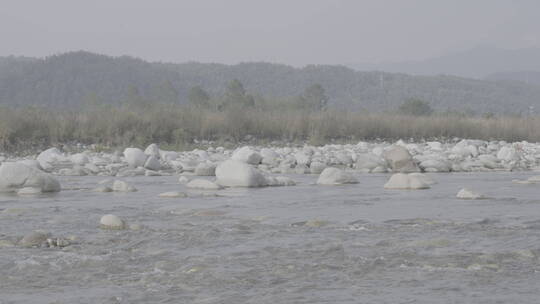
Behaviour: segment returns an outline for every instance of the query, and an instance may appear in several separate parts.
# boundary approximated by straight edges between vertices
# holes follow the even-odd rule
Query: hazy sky
[[[0,0],[0,55],[45,56],[72,50],[85,50],[112,55],[130,55],[149,60],[179,62],[190,61],[235,63],[243,61],[268,61],[299,65],[310,63],[324,63],[337,64],[366,62],[417,60],[483,45],[491,45],[504,48],[540,47],[540,1],[534,0],[273,0],[145,0]]]

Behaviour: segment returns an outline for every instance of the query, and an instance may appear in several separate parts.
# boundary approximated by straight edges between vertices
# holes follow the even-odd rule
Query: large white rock
[[[153,155],[149,155],[144,165],[144,168],[155,171],[157,171],[161,169],[161,164],[157,156]]]
[[[102,216],[100,220],[100,227],[103,229],[112,229],[117,230],[126,228],[125,222],[117,216],[112,214],[108,214],[103,216]]]
[[[408,190],[427,189],[431,187],[423,181],[418,177],[413,175],[401,173],[393,174],[389,180],[384,186],[385,189],[401,189]]]
[[[512,147],[504,146],[498,151],[497,156],[497,158],[500,160],[506,161],[510,161],[514,160],[518,158],[516,150]]]
[[[343,170],[336,168],[330,167],[323,170],[318,179],[316,184],[325,185],[332,185],[349,184],[353,184],[358,183],[358,180],[350,173]]]
[[[126,148],[123,153],[126,161],[130,166],[135,168],[138,167],[143,167],[145,164],[148,156],[140,149],[136,148]]]
[[[236,160],[231,159],[224,162],[217,166],[216,170],[217,184],[227,187],[261,187],[267,185],[266,177],[259,171],[246,163]]]
[[[419,170],[418,166],[415,163],[411,155],[407,149],[399,145],[395,145],[384,152],[383,156],[387,162],[392,171],[397,172],[405,173],[414,172],[418,172]]]
[[[240,161],[248,164],[257,165],[261,162],[262,158],[260,154],[249,147],[245,146],[235,151],[230,159]]]
[[[461,189],[457,194],[456,197],[460,199],[484,199],[485,197],[485,196],[481,194],[471,190],[464,188],[465,189]]]
[[[61,188],[60,184],[56,178],[49,174],[32,167],[29,167],[21,163],[5,162],[0,167],[0,192],[10,192],[17,191],[18,189],[27,187],[40,189],[43,192],[58,192]]]
[[[61,162],[66,160],[64,156],[58,149],[53,147],[46,150],[42,152],[38,155],[37,160],[40,164],[41,167],[45,170],[52,170],[57,163]]]
[[[160,157],[160,151],[158,145],[154,143],[152,143],[145,149],[144,154],[148,155],[149,156],[153,156],[159,159]]]
[[[137,191],[137,189],[126,182],[119,180],[115,180],[112,187],[113,191],[118,192],[133,192]]]
[[[211,181],[203,179],[194,179],[186,184],[187,189],[188,188],[206,190],[219,190],[223,188],[219,185]]]

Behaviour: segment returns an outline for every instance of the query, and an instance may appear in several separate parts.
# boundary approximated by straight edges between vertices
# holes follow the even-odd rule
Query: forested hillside
[[[77,107],[91,103],[111,103],[116,104],[141,100],[146,102],[187,103],[190,89],[198,85],[211,96],[218,97],[224,94],[226,87],[233,80],[238,78],[248,93],[259,99],[263,98],[269,102],[284,102],[302,94],[305,89],[315,84],[320,84],[329,98],[327,107],[355,110],[381,111],[394,110],[407,99],[414,98],[426,101],[437,111],[473,111],[479,114],[487,112],[506,113],[526,113],[530,106],[540,104],[540,87],[518,82],[477,80],[448,76],[413,76],[402,74],[357,71],[341,66],[311,65],[300,69],[284,65],[264,63],[244,63],[230,66],[219,64],[193,63],[174,64],[166,63],[151,63],[129,57],[112,57],[84,52],[73,52],[40,59],[9,57],[0,58],[0,104],[14,106],[35,105],[61,107]]]

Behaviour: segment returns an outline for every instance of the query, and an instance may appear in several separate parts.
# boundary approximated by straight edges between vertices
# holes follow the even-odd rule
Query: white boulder
[[[394,145],[394,146],[385,151],[383,154],[384,159],[386,160],[390,168],[395,172],[407,173],[412,172],[419,172],[419,169],[408,150],[403,147],[398,145]]]
[[[103,229],[110,229],[117,230],[124,229],[126,225],[124,221],[117,216],[112,214],[109,214],[102,216],[100,220],[100,227]]]
[[[129,166],[134,168],[139,167],[143,167],[145,164],[148,156],[140,149],[136,148],[126,148],[123,153],[126,161],[129,165]]]
[[[385,189],[399,189],[408,190],[427,189],[431,187],[422,180],[422,179],[417,176],[412,175],[403,173],[396,173],[391,176],[389,180],[384,186]]]
[[[349,184],[353,184],[358,183],[358,180],[350,173],[343,170],[336,168],[330,167],[323,170],[318,179],[316,184],[325,185],[332,185]]]
[[[65,161],[65,157],[64,156],[58,149],[53,147],[46,150],[42,152],[38,155],[37,160],[40,164],[40,165],[43,169],[48,171],[53,169],[56,164],[60,162]]]
[[[262,158],[260,154],[249,147],[245,146],[235,151],[230,159],[246,163],[248,164],[257,165],[261,162]]]
[[[112,187],[113,191],[118,192],[134,192],[138,190],[134,187],[128,184],[127,182],[119,180],[115,180]]]
[[[29,167],[21,163],[5,162],[0,167],[0,192],[11,192],[16,191],[21,188],[31,187],[32,188],[37,188],[41,190],[41,192],[58,192],[61,188],[60,184],[56,178],[49,174],[32,167]]]
[[[144,168],[155,171],[157,171],[161,169],[161,164],[158,158],[158,156],[153,155],[149,155],[147,159],[144,164]]]
[[[160,150],[157,144],[153,143],[152,143],[144,150],[144,154],[148,155],[149,156],[153,156],[159,159],[160,157]]]
[[[227,187],[261,187],[267,185],[266,177],[259,171],[246,163],[236,160],[231,159],[224,162],[217,166],[216,170],[217,184]]]

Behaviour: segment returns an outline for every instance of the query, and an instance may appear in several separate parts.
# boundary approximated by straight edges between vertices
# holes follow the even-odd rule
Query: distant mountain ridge
[[[107,103],[121,103],[136,94],[148,100],[175,103],[186,103],[189,90],[194,86],[200,86],[213,95],[221,95],[229,81],[239,79],[251,94],[277,99],[300,95],[305,88],[315,83],[321,84],[329,98],[329,106],[349,110],[385,111],[395,109],[408,98],[419,98],[427,101],[437,110],[447,110],[510,113],[526,113],[531,105],[537,104],[540,100],[540,87],[520,82],[515,82],[469,79],[452,76],[417,76],[380,72],[360,72],[344,66],[314,65],[298,68],[285,65],[258,62],[233,65],[198,63],[152,63],[126,56],[113,57],[81,51],[56,55],[41,59],[10,57],[0,58],[0,105],[20,106],[35,105],[58,107],[77,107],[92,99]]]
[[[420,61],[415,61],[373,64],[351,64],[350,66],[358,70],[375,70],[416,75],[441,75],[441,74],[480,79],[492,74],[507,71],[540,71],[540,48],[528,48],[511,50],[485,46],[481,46],[472,49],[436,57]]]
[[[540,85],[540,71],[512,71],[508,72],[502,72],[491,74],[484,78],[487,80],[500,81],[515,81],[533,85]]]

